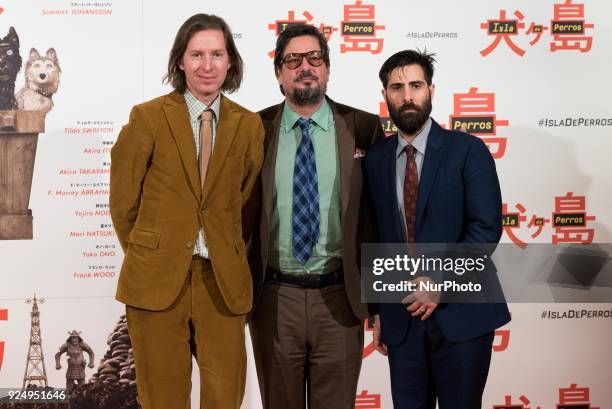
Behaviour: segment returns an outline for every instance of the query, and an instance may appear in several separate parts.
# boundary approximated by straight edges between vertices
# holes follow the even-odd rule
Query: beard
[[[301,106],[315,105],[321,101],[326,92],[326,85],[320,85],[315,81],[319,81],[319,77],[311,71],[303,71],[293,80],[296,83],[304,79],[310,79],[315,82],[314,84],[305,88],[293,88],[291,95],[291,99],[296,105]]]
[[[422,105],[418,105],[411,102],[408,102],[398,107],[393,105],[387,98],[386,100],[390,116],[393,122],[399,130],[408,135],[413,135],[422,128],[432,112],[431,94]],[[414,109],[416,112],[402,112],[407,109]]]

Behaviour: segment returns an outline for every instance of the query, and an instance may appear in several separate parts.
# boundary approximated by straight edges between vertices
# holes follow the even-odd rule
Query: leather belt
[[[333,285],[343,283],[344,281],[342,269],[329,273],[321,274],[287,274],[268,267],[266,271],[266,279],[273,282],[313,289],[318,289]]]

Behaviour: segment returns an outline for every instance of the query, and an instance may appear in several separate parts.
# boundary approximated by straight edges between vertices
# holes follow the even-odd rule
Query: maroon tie
[[[415,148],[411,145],[407,145],[404,149],[407,156],[405,177],[404,182],[404,190],[403,194],[404,202],[404,209],[406,222],[407,242],[412,244],[415,240],[416,222],[416,208],[418,192],[418,173],[415,158]]]

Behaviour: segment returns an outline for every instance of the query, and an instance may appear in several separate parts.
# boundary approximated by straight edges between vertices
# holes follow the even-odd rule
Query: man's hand
[[[93,361],[90,361],[88,365],[89,368],[94,368],[94,364]]]
[[[375,349],[380,353],[385,356],[388,354],[388,350],[387,346],[383,343],[381,342],[380,337],[381,329],[379,315],[377,314],[373,317],[375,318],[373,332],[373,337]]]
[[[56,364],[56,370],[60,370],[61,368],[61,364]]]
[[[423,291],[419,290],[420,286],[420,282],[430,281],[433,285],[434,281],[427,277],[419,277],[412,281],[413,283],[417,283],[417,290],[406,297],[402,300],[403,304],[407,305],[407,310],[411,315],[413,317],[421,317],[420,320],[425,320],[429,318],[438,305],[440,298],[440,293],[433,291]]]

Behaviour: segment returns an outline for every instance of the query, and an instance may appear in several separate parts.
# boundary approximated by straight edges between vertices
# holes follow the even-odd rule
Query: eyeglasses
[[[292,53],[288,54],[282,59],[281,64],[285,64],[287,68],[291,69],[295,69],[301,65],[304,57],[305,57],[310,65],[317,67],[323,64],[323,55],[321,51],[310,51],[303,53]]]

